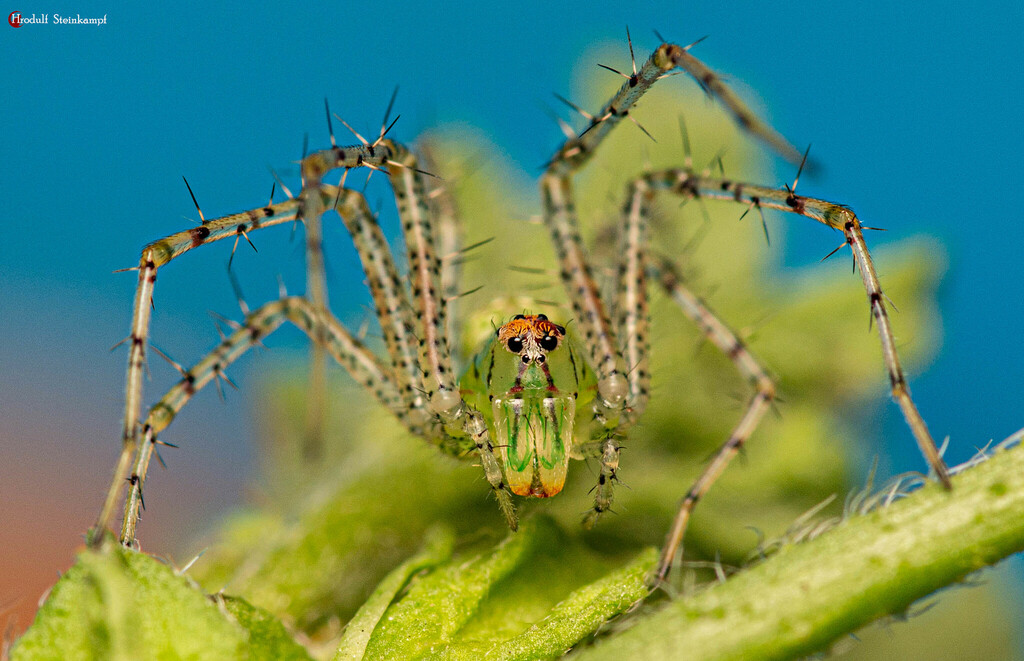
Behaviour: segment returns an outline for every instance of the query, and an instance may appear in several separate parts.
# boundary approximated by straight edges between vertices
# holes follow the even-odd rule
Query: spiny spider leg
[[[637,334],[633,346],[640,344],[646,326],[637,326],[640,314],[638,303],[628,304],[628,296],[632,290],[639,296],[643,281],[629,269],[634,260],[643,260],[643,253],[634,247],[637,242],[645,246],[646,207],[656,191],[666,190],[691,198],[709,198],[745,203],[751,208],[773,208],[806,216],[844,232],[862,276],[874,319],[877,323],[893,393],[926,458],[943,486],[950,488],[948,472],[910,396],[899,360],[876,272],[864,241],[860,221],[848,207],[796,195],[791,188],[773,189],[695,174],[690,170],[671,170],[646,175],[631,184],[624,215],[623,234],[626,239],[620,249],[624,261],[620,263],[616,326],[617,331]],[[774,382],[738,337],[707,308],[702,301],[683,287],[672,263],[662,258],[651,270],[669,294],[712,342],[729,357],[755,388],[755,393],[736,428],[686,494],[668,537],[652,580],[661,581],[666,577],[681,543],[692,510],[753,432],[776,396]],[[633,353],[628,360],[637,364],[636,376],[630,379],[630,393],[639,392],[640,371],[645,364]],[[631,349],[629,341],[619,341],[626,356]],[[603,473],[599,491],[604,485]]]
[[[288,201],[204,222],[201,226],[175,234],[147,245],[143,250],[138,267],[139,278],[134,301],[126,382],[125,410],[122,431],[122,447],[108,493],[88,540],[90,546],[96,547],[102,544],[105,530],[109,528],[120,491],[121,481],[128,471],[132,456],[140,444],[139,420],[142,398],[143,373],[151,318],[151,303],[158,268],[195,247],[218,240],[245,234],[264,227],[302,219],[305,212],[318,217],[337,197],[337,188],[318,185],[324,175],[333,169],[363,167],[384,169],[391,159],[408,153],[405,147],[380,137],[375,143],[341,147],[336,146],[306,155],[302,160],[303,190],[299,198],[294,198],[282,184],[282,188],[289,197]]]
[[[502,470],[481,413],[464,402],[455,384],[446,334],[445,314],[446,298],[440,288],[440,263],[434,245],[434,234],[423,184],[423,178],[411,153],[406,153],[402,163],[390,162],[388,172],[394,187],[407,247],[412,278],[412,293],[417,302],[423,333],[419,341],[421,362],[416,360],[415,334],[403,286],[382,233],[361,195],[343,190],[338,208],[351,234],[363,265],[392,360],[396,379],[408,410],[407,415],[422,426],[433,421],[435,413],[446,425],[461,423],[461,431],[471,437],[503,513],[512,529],[517,526],[514,509],[506,490]],[[428,438],[443,441],[451,440],[440,430],[435,430]]]
[[[456,327],[462,255],[471,248],[462,248],[462,227],[459,221],[459,212],[451,189],[452,181],[440,181],[428,194],[430,212],[436,220],[436,229],[439,255],[441,260],[441,289],[447,308],[448,326],[445,330],[448,338],[458,338],[458,331]],[[433,167],[434,157],[430,145],[421,145],[419,151],[428,167]],[[454,351],[454,347],[449,348]]]
[[[369,391],[415,435],[435,439],[442,438],[441,431],[432,419],[424,421],[411,417],[398,386],[385,366],[333,316],[318,320],[315,305],[305,298],[292,296],[271,302],[246,315],[244,321],[209,354],[183,373],[182,379],[152,406],[142,426],[143,442],[137,453],[131,477],[121,534],[121,544],[133,546],[142,500],[142,492],[152,454],[159,434],[166,429],[191,398],[212,381],[223,376],[224,370],[250,349],[258,345],[284,322],[289,321],[313,338],[318,328],[323,328],[326,340],[325,349],[358,383]]]
[[[431,419],[424,398],[414,326],[405,286],[401,281],[389,247],[376,219],[370,211],[363,195],[347,189],[340,189],[335,206],[351,236],[364,270],[391,363],[393,378],[408,416],[412,416],[422,425]]]
[[[300,194],[301,214],[305,227],[306,237],[307,295],[322,319],[326,317],[328,302],[323,246],[322,215],[328,208],[316,192],[326,171],[322,167],[324,160],[320,158],[307,159],[305,143],[301,164],[302,190]],[[324,426],[328,413],[326,362],[324,329],[319,327],[314,330],[310,374],[309,399],[307,404],[306,435],[303,450],[308,460],[315,460],[322,452]],[[361,147],[366,148],[371,156],[387,132],[386,123],[395,99],[393,95],[381,127],[379,139],[372,145],[344,121],[338,118],[361,141]],[[333,130],[329,105],[326,98],[324,104],[332,154],[339,150]],[[363,162],[372,170],[380,169],[380,165],[369,162]],[[332,167],[345,167],[342,183],[349,172],[349,166],[336,165]]]
[[[561,267],[560,276],[598,378],[594,412],[604,438],[601,475],[594,507],[585,520],[590,524],[610,505],[612,485],[618,460],[618,443],[614,436],[628,428],[635,416],[631,411],[641,411],[646,400],[646,334],[642,330],[646,323],[646,294],[641,293],[644,275],[642,250],[636,242],[632,256],[627,252],[620,268],[626,270],[626,277],[619,285],[621,332],[628,336],[617,341],[592,274],[578,228],[571,179],[589,160],[603,139],[630,111],[647,89],[676,66],[693,75],[706,91],[727,106],[742,127],[792,160],[799,160],[800,154],[754,114],[731,92],[714,72],[687,52],[688,48],[666,43],[658,47],[645,63],[631,75],[622,74],[627,80],[600,113],[589,115],[589,125],[579,136],[567,140],[550,161],[541,182],[544,219],[549,228]],[[643,233],[643,227],[638,218],[633,233]],[[631,364],[627,370],[624,351],[628,354]]]
[[[642,414],[649,398],[650,377],[649,366],[649,316],[646,280],[647,273],[648,219],[648,200],[651,192],[634,186],[623,209],[618,250],[620,257],[612,310],[619,351],[628,367],[626,372],[627,388],[627,406],[623,412],[624,421],[631,426]]]
[[[89,537],[89,544],[96,547],[102,543],[104,531],[109,527],[121,488],[122,481],[127,473],[134,453],[139,444],[139,416],[142,398],[143,375],[151,317],[152,301],[158,269],[177,257],[205,243],[246,234],[255,230],[296,220],[299,216],[300,202],[296,199],[289,199],[283,202],[203,222],[201,226],[179,232],[149,244],[143,249],[137,269],[139,273],[131,325],[129,354],[126,380],[121,452],[101,511]]]
[[[912,399],[898,354],[880,283],[864,239],[862,224],[850,207],[818,199],[796,195],[791,188],[774,189],[762,186],[699,175],[683,168],[645,174],[642,178],[651,190],[672,192],[685,197],[732,201],[762,209],[768,208],[801,215],[843,232],[861,276],[881,342],[883,357],[890,383],[892,395],[897,402],[930,468],[944,488],[952,489],[948,470],[924,421]]]
[[[445,301],[440,289],[440,262],[435,251],[422,170],[417,167],[415,156],[405,147],[384,137],[389,127],[372,144],[361,138],[362,145],[338,147],[332,137],[332,148],[304,155],[301,164],[303,188],[298,199],[291,198],[286,202],[202,223],[201,227],[149,244],[142,253],[133,315],[121,452],[110,488],[88,543],[100,546],[116,505],[121,480],[130,466],[132,454],[141,447],[139,416],[142,394],[142,374],[150,322],[150,304],[158,268],[192,248],[225,237],[241,235],[262,227],[300,219],[307,224],[307,262],[310,302],[314,309],[311,335],[322,344],[328,339],[322,323],[327,319],[320,228],[322,212],[337,204],[355,236],[364,236],[366,249],[360,252],[366,269],[382,275],[374,292],[386,334],[391,336],[388,349],[400,383],[405,418],[413,419],[419,413],[418,425],[437,427],[426,420],[436,415],[446,425],[461,423],[461,431],[470,437],[478,451],[488,480],[511,527],[516,525],[514,510],[482,415],[463,401],[456,385],[446,338]],[[334,169],[364,167],[387,172],[395,192],[408,251],[413,295],[423,323],[420,336],[420,363],[411,360],[411,342],[416,338],[395,267],[374,261],[387,252],[370,224],[357,222],[350,195],[339,195],[336,187],[321,185],[324,175]],[[419,368],[428,385],[426,402],[420,395]],[[437,440],[452,441],[443,433],[432,433]],[[360,210],[364,219],[372,218],[362,203]],[[393,321],[386,316],[390,309]],[[314,376],[317,359],[314,354]]]
[[[307,170],[303,153],[302,188],[300,195],[300,216],[305,227],[306,257],[306,294],[317,313],[317,318],[325,318],[328,308],[328,299],[323,249],[322,215],[328,207],[319,193],[321,181],[318,171],[314,168]],[[313,461],[320,457],[323,451],[323,435],[328,413],[326,359],[325,346],[326,342],[325,329],[318,325],[313,330],[305,434],[303,442],[303,453],[307,460]],[[331,129],[331,146],[337,146]]]
[[[614,298],[612,302],[611,315],[618,340],[617,351],[629,368],[625,371],[626,389],[625,405],[621,413],[621,428],[632,426],[645,409],[649,396],[650,375],[649,370],[649,315],[646,282],[646,247],[648,243],[647,202],[650,192],[641,186],[634,186],[622,211],[622,224],[619,231],[618,252],[620,256],[617,272]],[[610,431],[606,428],[602,431],[605,437],[601,444],[601,464],[593,506],[586,516],[583,524],[589,528],[611,506],[620,450],[618,437],[622,429]]]
[[[517,529],[517,517],[504,478],[503,472],[485,420],[482,414],[463,399],[459,391],[452,365],[446,333],[446,302],[441,287],[441,263],[436,251],[434,235],[422,173],[417,167],[416,157],[410,152],[406,151],[388,162],[388,172],[394,189],[408,254],[412,292],[421,321],[420,356],[429,409],[446,425],[456,425],[471,439],[480,458],[486,478],[511,529]]]
[[[755,393],[748,404],[744,414],[730,435],[685,495],[661,553],[657,567],[651,578],[652,582],[665,581],[681,544],[692,511],[697,503],[707,492],[754,431],[777,395],[775,383],[744,343],[706,304],[683,285],[674,265],[669,259],[661,258],[651,270],[667,293],[679,306],[685,315],[697,325],[705,337],[733,362],[737,369],[755,389]]]
[[[331,169],[365,166],[386,171],[395,194],[408,256],[413,300],[422,322],[420,339],[420,361],[430,413],[438,416],[445,425],[459,424],[461,431],[471,438],[480,456],[486,477],[510,526],[516,528],[515,510],[505,486],[502,472],[483,415],[462,399],[455,381],[445,329],[447,325],[445,303],[441,290],[440,262],[435,248],[433,231],[424,183],[425,173],[418,166],[416,156],[402,145],[384,138],[383,134],[375,142],[347,148],[334,147],[311,154],[303,160],[304,181],[318,180]]]
[[[645,175],[631,185],[631,199],[641,199],[646,203],[655,191],[668,191],[693,199],[716,199],[743,203],[752,208],[771,208],[805,216],[842,231],[860,269],[874,319],[877,324],[893,394],[925,457],[940,483],[946,488],[951,488],[948,471],[910,395],[898,356],[880,285],[863,237],[862,225],[852,210],[845,206],[796,195],[790,187],[775,189],[696,174],[689,169],[674,169]],[[664,547],[651,581],[663,581],[667,575],[680,545],[691,513],[698,500],[704,495],[752,433],[775,397],[774,383],[741,341],[697,298],[683,288],[671,262],[662,259],[652,270],[668,293],[699,326],[710,340],[731,358],[756,389],[744,415],[728,439],[685,496]]]

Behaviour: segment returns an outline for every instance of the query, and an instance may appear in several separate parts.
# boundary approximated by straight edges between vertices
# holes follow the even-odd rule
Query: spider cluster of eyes
[[[523,363],[534,361],[541,365],[545,362],[545,354],[555,350],[559,345],[566,332],[565,328],[550,321],[545,314],[531,315],[517,314],[508,322],[500,327],[496,333],[500,341],[508,351],[514,354],[521,354]],[[541,352],[535,354],[531,351],[524,351],[533,345],[539,348]]]

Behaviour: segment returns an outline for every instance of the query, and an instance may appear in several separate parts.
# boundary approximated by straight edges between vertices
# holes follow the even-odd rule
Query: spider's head
[[[561,344],[566,332],[565,328],[551,322],[544,314],[532,315],[517,314],[497,330],[498,342],[510,353],[519,355],[524,365],[544,365],[549,353],[556,350]]]

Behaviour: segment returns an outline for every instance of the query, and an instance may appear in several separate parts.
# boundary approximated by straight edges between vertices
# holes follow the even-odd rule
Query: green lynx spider
[[[510,469],[509,440],[521,431],[493,430],[530,406],[545,424],[568,423],[557,442],[572,442],[572,401],[589,420],[589,435],[571,451],[600,458],[600,474],[587,524],[591,524],[610,507],[618,470],[620,441],[644,410],[649,390],[647,279],[657,282],[752,385],[754,392],[737,426],[684,497],[651,580],[664,580],[678,554],[691,511],[753,432],[776,396],[774,382],[741,340],[702,301],[683,286],[672,261],[647,254],[647,218],[652,197],[663,191],[680,197],[730,200],[759,211],[768,208],[804,216],[842,232],[863,282],[880,339],[891,390],[933,473],[949,489],[949,473],[912,399],[899,360],[882,290],[864,240],[862,224],[849,207],[795,194],[795,185],[779,189],[697,174],[691,167],[644,173],[629,184],[621,218],[618,271],[613,301],[602,301],[579,233],[573,197],[573,178],[652,84],[678,68],[695,78],[705,92],[723,104],[741,127],[793,162],[800,161],[800,153],[744,106],[718,75],[688,52],[690,48],[663,42],[640,68],[634,63],[621,88],[597,115],[577,109],[590,123],[579,136],[567,130],[567,140],[550,160],[540,182],[544,221],[550,231],[582,349],[578,356],[539,337],[522,347],[527,336],[504,324],[485,355],[528,357],[536,369],[538,357],[570,357],[575,381],[567,391],[566,379],[539,381],[535,370],[524,393],[490,378],[466,399],[459,388],[480,377],[480,358],[460,384],[450,356],[448,309],[455,268],[437,255],[457,252],[452,214],[442,195],[429,194],[415,154],[387,137],[391,123],[372,143],[358,135],[360,145],[339,147],[331,130],[331,148],[306,155],[301,162],[302,189],[296,198],[282,185],[288,200],[215,219],[147,245],[141,253],[130,336],[122,449],[104,505],[89,538],[92,545],[100,545],[110,524],[125,477],[129,478],[120,543],[133,546],[147,467],[161,432],[196,392],[220,377],[227,366],[287,320],[300,328],[376,397],[411,432],[450,454],[478,459],[501,510],[512,530],[518,523],[509,485],[519,493],[550,495],[540,482],[565,478],[534,473],[537,456]],[[140,420],[143,370],[149,333],[151,302],[158,269],[192,249],[220,239],[245,237],[261,228],[301,220],[306,230],[308,296],[285,296],[246,313],[244,321],[213,352],[187,370],[178,366],[183,378]],[[342,217],[361,259],[383,335],[388,359],[380,360],[329,312],[321,251],[321,216],[332,208]],[[344,188],[345,176],[357,167],[386,173],[395,195],[407,250],[409,287],[403,282],[378,223],[360,193]],[[341,169],[341,182],[336,186],[322,182],[329,171]],[[539,323],[539,316],[511,321]],[[490,411],[483,394],[497,402]]]

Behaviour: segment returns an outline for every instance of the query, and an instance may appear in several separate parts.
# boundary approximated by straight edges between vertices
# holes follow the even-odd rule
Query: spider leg
[[[448,338],[458,338],[458,332],[456,326],[458,315],[457,311],[461,270],[463,238],[462,225],[459,221],[459,211],[452,190],[454,182],[447,180],[437,182],[427,195],[432,216],[436,219],[437,250],[441,260],[441,291],[446,303],[448,323],[446,330]],[[421,145],[420,152],[428,166],[433,167],[434,155],[429,145]],[[458,356],[458,352],[454,346],[449,348]]]
[[[890,384],[891,394],[896,401],[929,466],[944,489],[952,489],[948,469],[921,415],[912,399],[898,353],[881,286],[863,235],[863,224],[850,207],[814,198],[796,195],[790,187],[779,189],[729,180],[698,175],[687,169],[675,169],[646,174],[643,178],[651,189],[669,191],[685,197],[733,201],[747,206],[773,209],[806,217],[842,232],[851,250],[855,264],[860,272],[882,347],[883,358]]]
[[[633,423],[644,407],[648,397],[647,334],[648,313],[644,281],[644,201],[654,189],[640,181],[634,187],[625,211],[624,250],[620,263],[615,306],[616,324],[614,331],[592,274],[580,234],[573,195],[572,177],[588,162],[605,136],[623,119],[652,85],[674,68],[681,68],[695,78],[709,94],[719,99],[732,113],[740,125],[791,160],[800,160],[800,153],[751,112],[711,69],[688,53],[688,48],[666,43],[657,48],[647,61],[627,79],[625,83],[599,113],[586,116],[590,124],[580,135],[567,140],[549,162],[540,184],[544,219],[550,231],[560,265],[560,277],[588,351],[591,364],[597,375],[597,395],[594,401],[594,415],[602,436],[602,466],[593,508],[584,521],[590,525],[610,506],[620,450],[616,437]]]
[[[120,494],[122,482],[131,464],[131,459],[140,442],[139,414],[141,409],[143,377],[152,308],[152,299],[159,268],[190,250],[206,243],[237,236],[263,228],[296,220],[300,209],[300,201],[293,198],[282,202],[206,221],[200,226],[179,232],[149,244],[143,249],[137,269],[139,273],[133,307],[125,391],[125,408],[123,420],[121,450],[109,488],[98,518],[89,535],[89,546],[97,546],[102,543],[103,533],[109,526]]]
[[[685,315],[697,325],[706,338],[733,362],[737,369],[751,384],[755,390],[742,418],[683,498],[680,507],[661,553],[657,567],[651,577],[653,583],[658,584],[667,577],[682,541],[691,514],[698,501],[704,496],[757,427],[776,395],[775,383],[742,341],[706,304],[683,285],[674,265],[667,259],[662,259],[651,269],[667,293],[680,307]]]
[[[246,235],[258,229],[301,219],[304,212],[313,215],[315,210],[333,202],[336,192],[333,187],[315,186],[312,182],[319,183],[326,172],[338,168],[368,167],[381,168],[394,152],[389,140],[380,144],[337,147],[312,153],[304,157],[302,163],[304,186],[300,198],[294,198],[282,184],[281,188],[289,195],[286,201],[211,220],[204,220],[200,226],[176,233],[147,245],[142,252],[137,269],[139,273],[129,337],[130,345],[125,385],[125,406],[122,429],[121,451],[102,508],[88,537],[88,544],[94,548],[102,543],[104,530],[108,529],[117,503],[122,480],[131,465],[131,459],[141,441],[139,423],[142,400],[143,376],[151,318],[152,300],[158,268],[196,247],[222,239]]]
[[[391,364],[392,373],[408,415],[421,427],[434,419],[428,410],[424,396],[413,319],[406,289],[398,273],[390,248],[376,219],[370,210],[363,195],[347,189],[339,189],[335,206],[351,236],[363,266]]]
[[[317,168],[306,168],[304,155],[302,174],[302,190],[299,197],[301,210],[300,217],[305,227],[306,259],[306,295],[318,312],[318,317],[323,317],[328,309],[328,299],[323,251],[322,215],[327,207],[319,191],[322,182]],[[328,413],[326,359],[325,345],[326,341],[325,331],[319,324],[313,331],[310,361],[309,394],[307,402],[305,436],[303,440],[303,453],[307,461],[314,461],[323,454],[324,430]]]
[[[645,410],[649,397],[650,382],[649,361],[649,317],[647,283],[647,261],[649,204],[653,193],[643,184],[637,182],[629,187],[626,203],[622,211],[622,222],[618,245],[619,260],[613,307],[613,315],[616,333],[619,340],[619,350],[628,368],[626,372],[627,388],[626,404],[623,417],[626,424],[632,426]]]
[[[620,449],[618,434],[611,434],[602,441],[600,446],[601,450],[600,457],[601,463],[597,484],[594,489],[594,504],[584,517],[583,526],[589,530],[605,512],[610,511],[613,500],[613,486],[617,479]]]
[[[545,221],[549,228],[561,265],[561,278],[590,354],[591,363],[598,374],[598,396],[596,400],[605,417],[617,417],[628,393],[623,358],[616,352],[616,344],[608,316],[598,294],[579,234],[571,179],[590,159],[603,139],[630,111],[653,84],[674,68],[681,68],[695,78],[709,94],[719,99],[730,111],[742,127],[791,160],[800,161],[801,154],[751,112],[713,71],[678,45],[663,43],[624,84],[600,112],[590,116],[588,127],[577,137],[567,140],[551,159],[540,184]]]
[[[233,333],[222,340],[214,350],[183,373],[182,378],[151,408],[142,426],[143,441],[136,454],[127,496],[120,540],[124,546],[134,546],[143,488],[149,465],[159,434],[168,427],[179,412],[200,390],[223,374],[225,369],[288,320],[312,337],[322,328],[326,351],[361,385],[374,394],[376,398],[415,433],[427,435],[438,431],[409,418],[397,385],[384,365],[333,316],[320,317],[315,305],[302,297],[287,297],[270,303],[250,313]]]
[[[605,437],[601,444],[601,467],[595,492],[594,504],[584,521],[585,526],[590,527],[612,504],[614,483],[617,479],[620,446],[618,439],[624,431],[633,425],[645,409],[649,396],[650,377],[649,368],[649,314],[646,282],[648,233],[648,207],[652,193],[641,180],[631,185],[622,213],[618,245],[619,257],[612,310],[615,332],[618,339],[617,352],[629,367],[625,372],[626,390],[623,406],[617,430],[609,430],[608,424],[604,426]]]
[[[479,456],[487,479],[510,528],[515,530],[519,524],[505,481],[504,475],[485,420],[480,412],[462,398],[457,385],[447,338],[446,303],[441,286],[441,263],[436,250],[434,232],[423,179],[424,174],[417,166],[416,157],[407,150],[395,153],[388,162],[389,174],[396,197],[408,254],[412,295],[421,321],[420,358],[429,410],[446,425],[457,426],[472,442]]]

